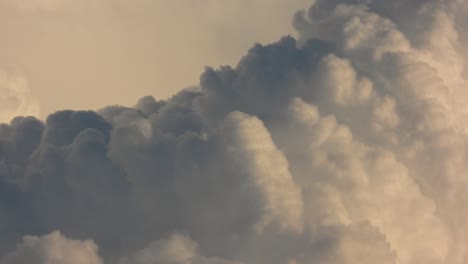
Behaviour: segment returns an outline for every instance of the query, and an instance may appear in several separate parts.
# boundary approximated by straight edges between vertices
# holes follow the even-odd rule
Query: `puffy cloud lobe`
[[[328,93],[325,97],[330,99],[338,105],[360,104],[370,98],[373,94],[373,84],[366,78],[358,79],[354,70],[349,61],[339,58],[334,55],[329,55],[320,61],[316,74],[317,87]]]
[[[47,128],[44,132],[43,139],[44,143],[59,146],[70,145],[80,132],[88,128],[91,128],[97,130],[105,136],[106,140],[108,140],[111,128],[111,125],[106,122],[101,116],[91,111],[79,111],[77,112],[69,110],[54,113],[47,118],[46,123]]]
[[[153,241],[145,248],[136,253],[131,259],[122,260],[121,264],[144,264],[157,263],[180,264],[241,264],[241,263],[218,258],[208,258],[200,255],[199,252],[198,245],[188,237],[180,234],[174,233],[167,239]]]
[[[199,98],[201,111],[205,112],[209,119],[215,119],[220,120],[230,112],[239,111],[266,119],[277,113],[278,109],[286,105],[291,98],[298,94],[318,100],[319,95],[308,87],[309,76],[317,66],[317,62],[328,53],[331,49],[327,43],[319,40],[313,40],[306,43],[304,48],[297,49],[297,41],[293,38],[288,36],[273,44],[266,45],[256,44],[239,63],[236,68],[222,67],[218,70],[208,68],[202,75],[200,79],[200,88],[206,96]],[[256,98],[264,98],[260,103]]]
[[[307,11],[294,17],[299,39],[287,37],[268,45],[256,44],[236,67],[207,68],[201,77],[199,87],[184,90],[164,102],[145,96],[133,107],[110,106],[96,112],[62,111],[51,115],[44,123],[33,118],[17,118],[0,129],[0,230],[10,230],[0,240],[0,252],[10,257],[14,241],[27,234],[43,234],[58,229],[74,239],[94,239],[106,263],[327,263],[384,263],[409,264],[420,262],[435,264],[459,264],[467,262],[466,243],[468,214],[462,209],[466,203],[468,144],[464,109],[461,104],[466,84],[464,51],[465,35],[460,25],[468,8],[463,1],[363,1],[319,0]],[[53,233],[32,241],[40,241],[59,236]]]
[[[425,258],[441,260],[447,254],[449,238],[446,234],[446,229],[435,215],[434,204],[421,193],[418,187],[409,176],[404,165],[399,163],[391,153],[365,146],[354,139],[346,126],[338,124],[333,116],[329,116],[317,119],[317,109],[298,99],[294,99],[288,112],[290,130],[285,132],[287,136],[302,139],[299,149],[290,147],[295,145],[286,143],[288,139],[278,138],[279,144],[285,149],[286,153],[293,152],[297,155],[304,155],[308,160],[294,159],[292,166],[298,170],[293,173],[301,178],[301,186],[306,187],[304,192],[306,204],[310,213],[308,221],[310,230],[315,232],[325,226],[336,226],[354,224],[366,221],[379,229],[385,235],[391,249],[396,251],[399,263],[412,263],[417,260]],[[409,221],[404,221],[399,217],[409,211],[413,211]],[[421,236],[427,237],[432,236],[423,242],[418,241]],[[431,235],[425,233],[427,229],[431,229]],[[304,134],[296,136],[297,131]],[[419,252],[425,252],[423,257]],[[403,238],[400,234],[405,234]]]
[[[325,229],[326,232],[321,235],[317,234],[309,238],[309,242],[303,253],[291,259],[289,263],[309,263],[313,261],[320,263],[331,264],[340,263],[351,264],[364,263],[368,264],[375,263],[381,263],[390,264],[397,263],[395,254],[391,249],[385,238],[378,230],[367,223],[359,223],[361,224],[338,227],[338,226]]]
[[[268,132],[261,122],[257,118],[248,116],[239,112],[234,112],[228,115],[223,125],[223,134],[226,139],[228,156],[231,156],[232,162],[239,167],[239,175],[245,176],[247,184],[246,189],[254,188],[258,190],[253,193],[258,193],[259,197],[254,199],[264,203],[261,222],[257,224],[257,230],[262,231],[267,226],[272,223],[276,224],[282,229],[290,230],[294,232],[300,232],[302,229],[303,213],[303,204],[301,190],[295,183],[289,171],[288,161],[281,152],[277,149]]]
[[[6,180],[22,184],[24,180],[24,175],[27,158],[33,153],[40,143],[44,129],[45,128],[43,123],[35,118],[31,117],[17,117],[11,121],[10,125],[4,124],[0,125],[1,151],[2,162],[1,163],[0,175]]]
[[[48,235],[42,237],[30,236],[23,237],[23,242],[17,245],[16,251],[9,254],[0,261],[3,264],[27,264],[31,263],[48,264],[101,264],[103,263],[101,259],[98,255],[98,249],[95,243],[90,240],[83,241],[67,239],[60,232],[56,231]]]
[[[340,1],[332,1],[328,4],[323,1],[318,1],[318,3],[310,8],[306,19],[303,12],[297,13],[294,23],[304,39],[317,38],[330,41],[338,45],[343,52],[357,56],[370,57],[374,59],[378,59],[388,52],[403,51],[409,50],[409,43],[403,34],[398,30],[396,25],[391,20],[370,11],[368,6],[361,4],[353,5]]]

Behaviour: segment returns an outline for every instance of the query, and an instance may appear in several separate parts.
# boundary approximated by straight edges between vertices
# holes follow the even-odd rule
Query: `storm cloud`
[[[466,27],[468,4],[464,1],[316,0],[309,9],[296,13],[293,22],[299,37],[286,36],[269,45],[255,44],[235,67],[206,68],[199,85],[182,91],[167,100],[157,100],[150,96],[144,97],[133,107],[109,106],[97,111],[58,111],[42,121],[32,117],[18,117],[0,127],[0,257],[0,264],[47,263],[51,264],[102,263],[137,264],[167,263],[172,264],[298,264],[313,263],[336,264],[371,263],[406,264],[462,264],[467,262],[468,214],[464,208],[468,201],[468,168],[467,49],[468,33]]]

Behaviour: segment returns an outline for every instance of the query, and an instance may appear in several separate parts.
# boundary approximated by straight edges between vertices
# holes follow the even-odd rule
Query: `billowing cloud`
[[[109,106],[97,111],[58,111],[43,121],[30,117],[18,117],[0,127],[0,250],[8,264],[35,256],[59,258],[68,250],[96,262],[132,264],[170,263],[185,264],[245,263],[250,264],[300,264],[313,263],[336,264],[372,263],[399,264],[462,264],[467,262],[468,213],[464,209],[467,202],[468,126],[466,105],[466,32],[463,25],[468,9],[464,1],[317,0],[307,11],[298,12],[293,21],[300,37],[288,36],[268,45],[255,44],[235,67],[207,68],[201,76],[199,85],[182,91],[167,100],[157,100],[150,96],[144,97],[133,107]]]

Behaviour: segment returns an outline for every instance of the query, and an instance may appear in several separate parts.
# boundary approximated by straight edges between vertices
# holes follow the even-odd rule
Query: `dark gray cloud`
[[[165,101],[144,96],[134,107],[110,106],[97,111],[60,111],[49,116],[45,122],[29,117],[20,117],[0,126],[0,250],[1,264],[51,263],[58,264],[90,263],[148,264],[153,263],[189,264],[274,263],[283,264],[321,263],[332,264],[374,263],[410,264],[415,263],[450,264],[465,263],[467,258],[465,251],[468,215],[462,209],[468,200],[465,177],[468,145],[466,112],[459,102],[468,81],[464,78],[463,35],[458,24],[467,5],[460,1],[319,1],[308,10],[297,14],[294,23],[300,35],[298,39],[289,36],[269,45],[255,44],[236,67],[207,68],[201,77],[199,86],[182,91]]]

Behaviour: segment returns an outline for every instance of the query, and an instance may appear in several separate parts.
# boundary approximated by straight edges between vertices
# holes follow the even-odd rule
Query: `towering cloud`
[[[299,35],[297,39],[289,36],[269,45],[255,44],[236,67],[207,68],[201,77],[199,86],[182,91],[165,101],[144,96],[134,107],[110,106],[97,111],[60,111],[49,116],[45,122],[29,117],[20,117],[0,126],[0,254],[0,264],[44,263],[199,264],[299,264],[314,263],[337,264],[369,263],[402,264],[462,264],[467,262],[468,214],[464,208],[468,200],[468,141],[467,80],[466,53],[468,4],[464,1],[316,0],[308,10],[297,13],[293,21]]]

